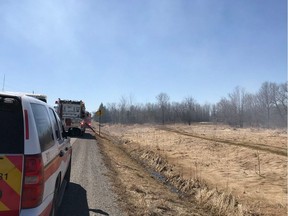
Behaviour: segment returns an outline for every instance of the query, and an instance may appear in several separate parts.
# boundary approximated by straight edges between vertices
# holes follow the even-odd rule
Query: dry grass
[[[177,172],[173,171],[174,167],[169,164],[166,160],[156,153],[152,151],[146,151],[139,148],[141,147],[137,147],[137,151],[136,149],[129,153],[136,158],[140,158],[143,163],[147,166],[157,171],[162,175],[165,176],[165,180],[163,182],[169,183],[170,187],[172,184],[175,192],[177,190],[178,194],[192,200],[197,201],[198,205],[205,209],[208,209],[211,215],[229,215],[238,216],[249,215],[247,210],[243,211],[242,205],[237,202],[235,197],[230,192],[220,191],[214,188],[210,190],[204,180],[197,175],[196,174],[194,178],[186,179]]]
[[[203,205],[210,209],[216,215],[240,215],[244,214],[265,215],[286,215],[287,203],[287,131],[256,129],[243,129],[233,128],[223,125],[207,125],[199,124],[190,126],[180,125],[171,125],[167,128],[154,127],[153,125],[135,125],[131,126],[115,125],[105,126],[104,131],[118,138],[126,149],[159,172],[163,173],[170,182],[181,191],[193,195],[199,204]]]
[[[109,136],[101,137],[97,136],[98,143],[103,154],[105,163],[109,167],[111,172],[109,175],[114,182],[115,190],[119,196],[119,201],[127,214],[132,216],[147,216],[151,215],[164,216],[172,216],[176,215],[187,216],[206,216],[211,215],[199,208],[198,208],[195,202],[187,202],[179,199],[178,195],[168,190],[165,185],[151,177],[148,171],[139,164],[140,160],[136,160],[132,159],[130,154],[125,151],[128,149],[122,149],[123,145],[119,145],[119,140]]]

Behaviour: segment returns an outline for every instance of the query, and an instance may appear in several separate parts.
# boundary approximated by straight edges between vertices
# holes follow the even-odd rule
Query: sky
[[[96,111],[101,103],[105,105],[119,102],[123,97],[133,104],[157,103],[156,96],[165,92],[170,98],[170,102],[180,102],[189,96],[201,104],[218,102],[232,92],[238,86],[253,94],[257,92],[265,81],[283,83],[287,81],[287,0],[281,0],[124,0],[32,0],[18,1],[0,0],[0,90],[43,94],[47,95],[49,104],[53,106],[58,98],[84,101],[88,111]]]

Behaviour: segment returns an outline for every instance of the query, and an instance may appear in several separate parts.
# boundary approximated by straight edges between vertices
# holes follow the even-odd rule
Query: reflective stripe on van
[[[19,215],[21,198],[22,175],[23,169],[23,155],[0,155],[0,215],[6,215],[15,216]]]

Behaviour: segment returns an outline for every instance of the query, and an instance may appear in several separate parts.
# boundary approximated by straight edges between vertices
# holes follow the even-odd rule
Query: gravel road
[[[92,215],[111,216],[123,216],[127,215],[117,206],[117,195],[112,190],[112,185],[107,175],[108,170],[105,166],[104,162],[95,138],[92,134],[86,133],[83,137],[76,139],[71,139],[73,146],[71,181],[64,195],[59,211],[59,215],[64,216],[77,216],[75,215],[84,216]]]

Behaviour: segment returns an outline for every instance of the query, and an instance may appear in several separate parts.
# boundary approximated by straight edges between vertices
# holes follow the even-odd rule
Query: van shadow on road
[[[81,138],[82,139],[95,139],[95,136],[93,132],[92,131],[90,132],[91,131],[86,131]]]
[[[69,187],[67,188],[63,197],[62,203],[59,209],[58,215],[65,216],[89,216],[89,212],[97,213],[97,215],[100,215],[109,216],[109,214],[105,212],[100,209],[89,209],[87,201],[87,195],[86,191],[81,185],[73,183],[69,183]]]
[[[69,136],[70,138],[85,139],[95,139],[95,136],[93,132],[91,131],[87,131],[82,135],[84,136],[74,135]]]

